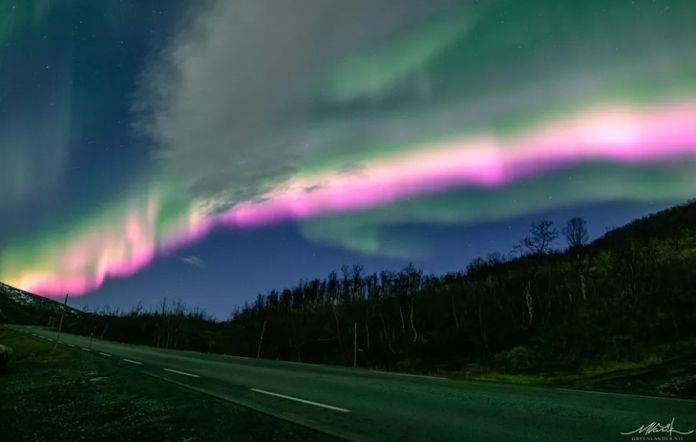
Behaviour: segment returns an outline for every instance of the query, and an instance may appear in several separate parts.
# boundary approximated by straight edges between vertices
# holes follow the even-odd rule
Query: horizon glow
[[[156,256],[168,253],[202,238],[217,226],[247,228],[290,220],[303,220],[325,214],[361,211],[387,203],[458,188],[503,188],[525,178],[539,177],[562,166],[598,161],[614,164],[657,164],[675,159],[696,157],[696,99],[685,99],[674,102],[641,106],[624,104],[599,106],[540,122],[508,136],[501,136],[485,131],[412,147],[405,151],[387,154],[368,161],[351,171],[329,167],[317,173],[298,173],[266,194],[258,201],[245,201],[220,214],[207,214],[200,202],[180,202],[176,185],[153,185],[146,195],[127,205],[115,224],[110,217],[104,217],[56,243],[40,243],[20,253],[11,249],[0,256],[0,279],[18,288],[46,296],[81,295],[100,287],[106,279],[127,277],[148,265]],[[10,255],[24,257],[19,264],[9,259]]]

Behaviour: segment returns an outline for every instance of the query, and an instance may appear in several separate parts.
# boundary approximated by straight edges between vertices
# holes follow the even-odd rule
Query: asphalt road
[[[631,435],[621,435],[653,422],[664,424],[674,421],[673,430],[684,432],[696,430],[696,401],[607,393],[465,381],[367,370],[167,350],[96,340],[90,345],[89,338],[62,333],[60,343],[97,357],[107,358],[125,368],[139,371],[336,436],[354,440],[406,440],[413,441],[442,440],[471,441],[631,441]],[[37,327],[16,327],[15,329],[53,340],[57,332]],[[695,433],[681,436],[672,432],[672,437],[696,441]],[[664,437],[669,433],[651,433],[648,437]]]

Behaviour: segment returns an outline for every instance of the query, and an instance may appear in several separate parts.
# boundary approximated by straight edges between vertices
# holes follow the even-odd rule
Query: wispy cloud
[[[181,257],[181,261],[194,267],[200,268],[204,268],[205,267],[205,263],[200,257],[193,255],[189,255],[187,256]]]

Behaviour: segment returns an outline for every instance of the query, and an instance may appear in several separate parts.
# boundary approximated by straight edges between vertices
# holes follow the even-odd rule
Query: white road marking
[[[163,369],[163,370],[174,373],[186,376],[197,378],[201,377],[200,376],[195,374],[188,373],[172,369],[166,368]]]
[[[350,410],[329,405],[311,401],[298,398],[281,394],[263,390],[254,388],[249,389],[254,392],[268,395],[290,400],[302,403],[324,408],[336,411],[345,413],[350,412]]]
[[[91,350],[88,348],[82,347],[81,349],[88,352]]]
[[[70,347],[76,348],[75,347],[75,345],[71,344],[66,344]]]
[[[112,355],[107,353],[99,352],[98,352],[100,355],[108,357],[111,357]]]
[[[137,361],[128,359],[126,359],[124,357],[123,361],[133,364],[140,365],[142,365],[142,362]]]

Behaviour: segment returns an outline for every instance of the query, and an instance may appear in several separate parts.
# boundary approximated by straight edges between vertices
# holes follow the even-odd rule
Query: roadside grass
[[[641,351],[641,357],[630,360],[618,360],[607,355],[597,355],[592,360],[567,362],[559,359],[555,365],[561,368],[549,369],[548,359],[537,359],[534,350],[524,346],[520,346],[499,354],[486,364],[480,362],[468,364],[463,370],[447,374],[455,378],[502,382],[527,385],[554,386],[673,397],[696,398],[696,339],[690,339],[668,345],[658,345]],[[545,360],[543,367],[538,360]]]
[[[202,440],[225,441],[277,440],[288,441],[329,440],[325,435],[259,413],[154,379],[136,371],[116,366],[113,362],[24,334],[0,327],[0,343],[14,348],[14,355],[4,374],[0,374],[0,441],[197,441]]]

